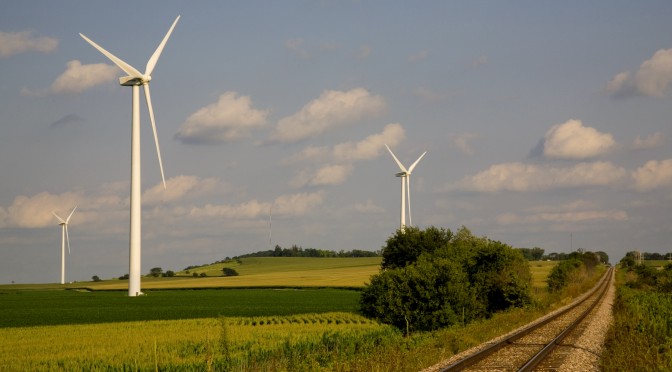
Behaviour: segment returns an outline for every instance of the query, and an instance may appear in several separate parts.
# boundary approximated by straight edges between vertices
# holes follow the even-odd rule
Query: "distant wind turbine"
[[[70,253],[70,249],[68,231],[68,227],[69,221],[73,214],[77,206],[75,206],[72,211],[65,220],[60,217],[53,210],[52,213],[59,221],[59,224],[62,228],[61,260],[61,284],[65,284],[65,246],[67,241],[68,253]]]
[[[399,167],[401,172],[395,174],[395,176],[401,178],[401,203],[400,226],[400,230],[403,232],[406,225],[406,198],[408,198],[409,224],[412,226],[411,206],[410,195],[410,175],[419,162],[425,155],[426,151],[407,169],[398,159],[389,147],[385,145],[387,149]]]
[[[80,36],[112,61],[128,75],[119,79],[121,86],[132,86],[132,127],[131,166],[130,219],[129,266],[129,281],[128,296],[137,296],[142,294],[140,281],[141,273],[141,187],[140,154],[140,121],[139,98],[139,87],[143,86],[153,132],[164,189],[166,186],[155,122],[149,87],[149,83],[152,79],[151,75],[166,43],[180,17],[179,15],[175,20],[160,44],[147,63],[144,74],[112,54],[82,34]]]

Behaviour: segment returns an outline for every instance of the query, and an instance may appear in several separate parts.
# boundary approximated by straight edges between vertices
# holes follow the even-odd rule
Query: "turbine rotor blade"
[[[85,40],[107,57],[125,72],[133,77],[142,78],[143,76],[138,70],[133,67],[106,50],[91,40],[84,35],[80,33],[79,35]]]
[[[166,189],[166,184],[165,179],[160,150],[157,132],[155,122],[154,114],[152,105],[151,100],[149,85],[145,82],[144,87],[145,96],[147,104],[154,137],[160,168],[162,180],[163,181],[164,189]]]
[[[68,254],[70,254],[70,249],[69,240],[67,224],[64,224],[66,239],[68,250]]]
[[[410,167],[408,171],[409,175],[410,174],[419,162],[425,155],[427,152],[425,151]]]
[[[77,209],[77,206],[75,206],[72,211],[69,215],[65,221],[66,225],[68,223],[75,210]]]
[[[155,67],[158,60],[166,43],[170,36],[174,28],[180,17],[179,14],[176,19],[160,44],[148,62],[146,68],[145,75],[150,75]]]
[[[61,222],[59,223],[66,223],[66,221],[64,220],[53,211],[52,210],[52,214]]]
[[[397,158],[390,148],[385,144],[385,145],[387,149],[390,153],[398,165],[402,172],[409,173],[408,171],[403,165]]]

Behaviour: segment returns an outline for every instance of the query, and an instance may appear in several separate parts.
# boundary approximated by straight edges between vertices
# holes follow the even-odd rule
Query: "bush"
[[[570,278],[583,266],[583,262],[577,259],[570,259],[559,262],[561,263],[552,268],[547,281],[548,285],[549,292],[556,292],[566,287],[570,282]]]
[[[431,228],[424,232],[414,228],[408,228],[404,234],[397,232],[383,249],[382,273],[372,277],[371,282],[363,291],[360,301],[360,309],[365,315],[409,332],[418,330],[427,331],[471,321],[514,306],[523,306],[531,301],[530,289],[531,277],[528,264],[521,252],[499,242],[473,236],[469,230],[463,227],[454,236],[447,230]]]
[[[235,269],[227,267],[226,267],[222,269],[224,277],[225,276],[238,276],[239,274]]]

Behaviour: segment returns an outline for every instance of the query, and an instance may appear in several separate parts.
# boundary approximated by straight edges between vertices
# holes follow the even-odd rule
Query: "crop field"
[[[275,289],[202,289],[198,290],[165,290],[148,292],[147,296],[135,297],[127,297],[124,291],[98,291],[92,292],[68,290],[50,291],[0,291],[0,306],[2,313],[0,320],[0,327],[10,327],[118,322],[145,320],[161,320],[203,318],[224,316],[229,317],[280,316],[307,313],[338,312],[356,312],[359,292],[350,290],[328,289],[279,290]]]
[[[249,258],[242,260],[200,267],[175,278],[143,278],[143,289],[147,295],[135,298],[126,297],[127,281],[110,280],[99,283],[76,283],[69,285],[40,285],[0,286],[0,370],[269,370],[374,370],[387,369],[416,370],[440,356],[448,355],[491,336],[501,319],[470,326],[474,331],[464,329],[446,330],[447,337],[427,334],[405,337],[393,327],[378,323],[357,315],[359,292],[346,287],[362,287],[379,268],[381,258]],[[556,262],[530,262],[534,288],[545,288],[547,275]],[[234,277],[189,278],[193,272],[219,275],[223,267],[233,267],[241,275]],[[512,317],[521,322],[526,318],[514,312],[496,317]],[[507,319],[507,327],[516,323]],[[480,326],[489,332],[477,331]]]
[[[176,277],[168,278],[142,278],[142,289],[191,288],[197,287],[206,288],[239,287],[363,287],[373,275],[379,272],[381,257],[340,258],[267,257],[261,258],[242,258],[239,263],[235,261],[205,266],[187,271],[178,271]],[[124,289],[128,287],[128,281],[110,280],[97,283],[86,283],[86,287],[97,290],[108,289]],[[238,272],[239,276],[222,277],[222,269],[226,267],[232,268]],[[198,275],[205,273],[208,277],[193,277],[194,273]]]

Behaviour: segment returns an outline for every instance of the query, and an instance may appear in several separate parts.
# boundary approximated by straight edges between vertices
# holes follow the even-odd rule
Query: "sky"
[[[406,167],[427,151],[410,176],[412,224],[423,228],[434,226],[456,230],[466,225],[473,233],[517,247],[542,247],[546,252],[605,251],[614,264],[630,250],[672,253],[672,142],[670,92],[672,73],[672,4],[668,1],[283,1],[131,1],[99,2],[26,0],[0,3],[0,283],[51,283],[60,281],[61,229],[52,211],[65,218],[77,206],[69,224],[70,254],[66,256],[66,281],[114,278],[128,273],[130,169],[131,89],[118,84],[124,73],[77,34],[82,33],[141,72],[177,16],[181,16],[153,72],[150,87],[166,181],[164,190],[146,106],[141,96],[142,186],[142,272],[158,267],[174,271],[280,245],[333,250],[379,250],[400,225],[400,170],[384,146],[388,145]]]

